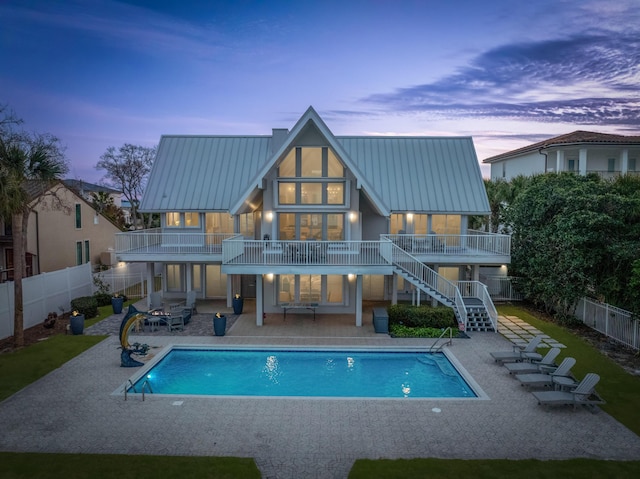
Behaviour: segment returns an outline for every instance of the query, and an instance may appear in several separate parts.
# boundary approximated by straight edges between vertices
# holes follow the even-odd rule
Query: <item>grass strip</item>
[[[348,479],[463,479],[471,478],[476,479],[539,479],[560,477],[564,479],[602,478],[630,479],[640,477],[640,461],[630,461],[626,462],[585,459],[555,460],[544,461],[538,460],[463,460],[429,459],[371,460],[356,460],[349,474]]]
[[[215,457],[148,456],[129,455],[24,453],[0,452],[0,477],[4,479],[58,479],[62,477],[69,479],[120,479],[124,477],[132,477],[138,479],[176,478],[185,479],[195,478],[220,479],[233,479],[237,478],[258,479],[262,476],[252,458]]]

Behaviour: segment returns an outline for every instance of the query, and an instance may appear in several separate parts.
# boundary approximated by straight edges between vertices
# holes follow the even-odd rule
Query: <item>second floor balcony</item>
[[[209,234],[205,233],[170,233],[155,229],[116,234],[116,256],[120,261],[135,262],[169,262],[218,263],[246,271],[259,266],[291,266],[295,268],[331,266],[357,266],[366,267],[387,266],[391,265],[391,252],[394,244],[425,264],[506,264],[510,262],[510,236],[473,231],[465,235],[442,235],[438,234],[422,235],[381,235],[380,240],[358,241],[307,241],[253,240],[234,233]]]

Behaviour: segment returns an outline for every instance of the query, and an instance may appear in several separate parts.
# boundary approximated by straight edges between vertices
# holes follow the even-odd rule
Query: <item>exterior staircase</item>
[[[460,331],[492,331],[497,332],[497,313],[486,288],[482,283],[476,281],[470,282],[461,282],[463,290],[420,261],[397,245],[393,243],[392,250],[392,261],[394,272],[440,303],[453,309]]]

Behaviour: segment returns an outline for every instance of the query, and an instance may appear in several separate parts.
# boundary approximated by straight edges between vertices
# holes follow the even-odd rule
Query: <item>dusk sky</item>
[[[24,122],[25,129],[57,135],[65,146],[70,165],[69,177],[98,183],[104,173],[94,167],[107,148],[127,143],[156,146],[162,134],[270,134],[272,128],[291,128],[311,104],[335,135],[472,135],[479,160],[547,138],[579,129],[640,136],[640,0],[420,0],[227,1],[97,0],[0,0],[0,105],[8,105]]]

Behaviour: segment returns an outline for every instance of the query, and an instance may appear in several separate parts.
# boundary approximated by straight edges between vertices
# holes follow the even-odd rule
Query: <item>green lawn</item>
[[[0,453],[0,479],[60,479],[120,479],[125,478],[146,479],[169,478],[192,479],[234,479],[238,478],[257,479],[261,477],[254,460],[250,458],[214,457],[147,456],[84,454]]]
[[[260,474],[253,459],[209,457],[170,457],[115,455],[5,453],[0,452],[0,478],[119,478],[124,476],[144,479],[154,477],[205,478],[259,478]],[[570,478],[603,477],[620,479],[640,477],[640,461],[624,462],[576,459],[562,461],[504,460],[414,459],[410,460],[357,460],[349,476],[350,479],[401,478],[514,478],[522,479],[556,477]],[[596,390],[608,403],[601,408],[639,435],[640,433],[640,415],[637,411],[638,398],[640,398],[640,378],[632,376],[580,338],[563,327],[537,319],[525,310],[514,306],[500,306],[499,314],[516,315],[567,346],[560,356],[570,355],[578,360],[573,370],[580,379],[588,372],[597,372],[602,378]],[[16,352],[0,355],[0,400],[4,399],[104,339],[104,336],[82,336],[60,335]],[[111,314],[111,306],[100,308],[100,317],[86,322],[88,326]]]

